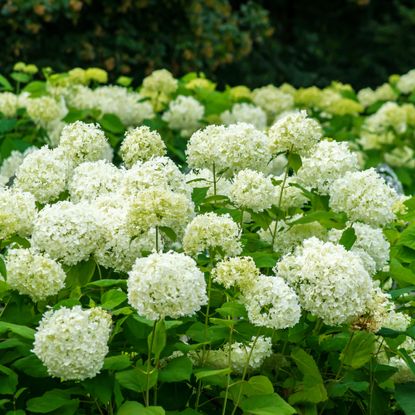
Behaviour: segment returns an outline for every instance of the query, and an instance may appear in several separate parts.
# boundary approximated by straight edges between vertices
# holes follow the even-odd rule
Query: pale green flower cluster
[[[196,99],[190,96],[179,95],[176,99],[170,102],[167,111],[164,112],[162,118],[172,130],[178,130],[183,137],[190,137],[191,134],[201,126],[200,122],[205,114],[204,106]]]
[[[195,217],[186,227],[183,239],[183,249],[187,254],[196,256],[207,251],[214,252],[215,256],[235,256],[240,254],[242,250],[240,238],[240,229],[236,222],[235,223],[229,214],[219,215],[211,212],[205,214],[201,214]]]
[[[56,120],[60,120],[65,117],[68,111],[65,104],[64,100],[62,99],[58,101],[53,98],[49,96],[44,96],[37,98],[32,98],[28,99],[26,105],[26,109],[28,116],[32,119],[34,123],[44,128],[51,122]]]
[[[21,294],[30,296],[33,301],[37,302],[43,300],[52,295],[56,295],[64,286],[66,275],[61,265],[52,259],[46,254],[42,254],[38,253],[32,249],[10,249],[7,253],[6,263],[7,273],[7,283],[11,288],[16,290]]]
[[[322,131],[321,127],[317,121],[307,116],[306,111],[298,111],[288,113],[277,120],[274,125],[270,128],[268,135],[269,137],[271,150],[273,154],[285,151],[289,151],[297,153],[301,155],[307,155],[314,146],[314,145],[318,143],[322,137]]]
[[[57,310],[50,310],[45,313],[36,331],[33,352],[41,360],[48,370],[49,375],[65,380],[82,380],[95,377],[100,372],[109,349],[107,345],[111,331],[111,316],[101,308],[92,308],[84,311],[79,305],[72,308],[63,307]]]
[[[267,123],[267,115],[264,110],[257,106],[252,104],[246,103],[237,103],[232,106],[231,110],[228,110],[222,113],[220,117],[223,124],[227,125],[234,124],[241,122],[251,124],[256,128],[261,131],[265,130]]]
[[[122,142],[119,153],[126,166],[130,168],[137,162],[143,162],[147,161],[153,157],[164,156],[166,152],[166,147],[160,135],[157,131],[153,130],[146,126],[141,126],[136,128],[128,130],[125,134],[125,137]]]
[[[252,91],[252,99],[255,105],[261,108],[267,113],[271,115],[275,115],[281,113],[290,109],[294,106],[294,100],[291,94],[284,92],[278,88],[272,85],[268,85],[263,87],[257,88]]]
[[[206,284],[203,273],[199,270],[195,261],[185,254],[173,252],[166,253],[154,253],[145,258],[138,258],[129,274],[128,283],[128,301],[137,310],[138,314],[152,320],[168,317],[175,318],[192,315],[207,303]]]

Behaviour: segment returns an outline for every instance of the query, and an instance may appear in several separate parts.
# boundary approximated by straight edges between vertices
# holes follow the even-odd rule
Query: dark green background
[[[201,1],[185,0],[0,0],[0,72],[6,73],[17,60],[51,66],[58,71],[78,66],[99,66],[108,69],[113,76],[120,74],[132,76],[139,80],[154,69],[165,67],[177,75],[200,69],[209,77],[231,85],[243,83],[252,87],[269,83],[289,82],[297,86],[326,85],[333,79],[351,83],[355,87],[374,86],[384,82],[390,73],[403,73],[415,66],[415,0],[265,0],[245,1],[211,0]]]

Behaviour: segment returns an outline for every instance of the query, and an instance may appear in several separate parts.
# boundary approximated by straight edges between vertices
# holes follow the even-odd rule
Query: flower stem
[[[149,396],[150,392],[150,386],[149,388],[150,383],[151,363],[151,359],[153,346],[154,342],[156,326],[157,324],[157,320],[155,320],[154,323],[151,335],[151,339],[150,341],[148,354],[147,369],[146,376],[147,374],[146,387],[145,403],[147,407],[148,406],[150,405],[150,400]]]

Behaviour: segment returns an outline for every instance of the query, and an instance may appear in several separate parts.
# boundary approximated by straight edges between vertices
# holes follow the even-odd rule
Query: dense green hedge
[[[177,75],[196,70],[202,70],[211,78],[230,84],[242,83],[253,86],[269,83],[289,82],[297,86],[313,85],[324,86],[334,79],[351,83],[356,87],[380,84],[391,73],[403,73],[414,66],[415,12],[412,0],[316,0],[312,2],[305,0],[241,1],[219,0],[200,1],[168,0],[108,0],[104,2],[95,0],[9,0],[0,4],[0,36],[3,40],[0,66],[8,72],[16,60],[30,61],[42,66],[49,65],[58,70],[66,70],[75,66],[101,66],[116,74],[123,73],[140,78],[161,66],[167,68]]]

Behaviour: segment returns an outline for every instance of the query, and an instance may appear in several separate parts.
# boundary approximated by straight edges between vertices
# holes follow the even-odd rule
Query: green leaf
[[[13,79],[18,82],[22,83],[26,83],[30,81],[31,77],[27,74],[19,72],[12,72],[10,76]]]
[[[67,287],[71,288],[82,287],[89,283],[95,272],[96,264],[94,260],[90,259],[91,260],[81,262],[71,267],[67,271],[67,277],[65,282]]]
[[[376,337],[373,333],[365,332],[356,332],[350,342],[345,348],[340,355],[340,360],[346,365],[350,366],[354,369],[360,368],[364,365],[371,359],[373,354],[375,350],[375,345]]]
[[[399,245],[403,245],[415,250],[415,224],[414,224],[412,225],[411,225],[402,232],[399,239],[398,243]]]
[[[390,262],[390,273],[393,278],[399,282],[402,282],[408,284],[414,285],[415,283],[415,275],[410,269],[403,266],[396,258],[392,258]]]
[[[167,236],[173,242],[177,240],[177,236],[173,229],[166,227],[161,226],[160,225],[159,230]]]
[[[16,373],[10,369],[4,366],[0,365],[0,394],[13,394],[15,393],[18,382],[18,377]]]
[[[289,223],[290,225],[311,223],[316,221],[320,223],[324,227],[328,229],[334,228],[339,229],[343,229],[346,221],[346,217],[342,214],[338,214],[330,211],[316,211],[305,214],[302,218],[296,220]]]
[[[123,354],[121,355],[106,357],[104,361],[103,369],[106,370],[122,370],[127,368],[130,367],[131,363],[130,359],[127,355]]]
[[[152,354],[154,354],[155,358],[158,359],[161,353],[166,345],[166,326],[163,318],[156,323],[155,329],[148,337],[148,346],[149,350],[152,350]]]
[[[3,118],[5,119],[0,119],[0,134],[4,134],[14,129],[17,123],[17,120],[15,119]]]
[[[411,356],[409,354],[405,349],[400,348],[398,351],[402,358],[405,362],[410,370],[411,370],[413,375],[415,375],[415,363]]]
[[[91,379],[87,379],[82,382],[82,385],[91,396],[98,399],[102,403],[107,405],[110,401],[112,396],[114,385],[114,381],[113,377],[106,374],[100,374],[95,377]]]
[[[205,199],[208,191],[209,189],[209,187],[203,187],[199,188],[194,188],[192,192],[192,201],[197,205],[201,204]]]
[[[45,94],[46,92],[46,83],[42,81],[33,81],[28,84],[27,84],[23,90],[23,92],[25,92],[29,93],[31,97],[39,97]]]
[[[58,389],[54,389],[46,392],[42,397],[33,398],[27,401],[26,407],[28,411],[36,413],[47,413],[58,409],[63,407],[67,405],[72,405],[76,400],[71,399],[68,391]]]
[[[355,231],[353,227],[348,227],[347,229],[343,231],[342,235],[339,241],[339,244],[343,245],[346,250],[350,250],[357,239]]]
[[[271,253],[267,252],[253,252],[249,254],[253,259],[257,267],[262,268],[270,268],[274,267],[276,263],[279,258],[278,254],[274,252]]]
[[[108,310],[112,310],[113,309],[127,300],[127,296],[122,290],[118,288],[119,289],[112,289],[104,293],[101,298],[101,307]]]
[[[3,88],[3,89],[8,91],[12,91],[13,89],[12,85],[10,83],[4,76],[0,75],[0,84]]]
[[[170,361],[167,366],[160,370],[159,375],[159,380],[162,382],[178,382],[186,380],[189,381],[192,373],[192,363],[190,359],[184,356],[181,356]]]
[[[273,393],[274,394],[259,395],[255,395],[243,400],[239,405],[242,410],[246,413],[254,415],[292,415],[298,412],[277,394]]]
[[[412,383],[397,384],[395,388],[395,397],[397,402],[406,415],[415,415],[415,382],[410,382]]]
[[[127,281],[122,279],[103,279],[101,280],[93,281],[87,284],[87,287],[91,286],[96,287],[105,288],[113,286],[117,286],[126,287]]]
[[[9,323],[4,321],[0,321],[0,334],[2,334],[8,331],[12,331],[11,332],[29,340],[34,340],[34,338],[35,330],[32,329],[26,326]]]
[[[295,404],[303,402],[308,403],[315,403],[322,402],[328,399],[327,394],[322,377],[316,363],[311,355],[307,353],[302,349],[296,348],[291,352],[291,356],[298,368],[303,373],[303,382],[296,384],[296,392],[289,397],[289,401],[291,404]]]
[[[118,372],[114,375],[117,381],[123,388],[131,390],[137,392],[142,392],[146,391],[147,385],[147,376],[146,367],[138,367],[134,369],[120,372]],[[152,388],[156,384],[158,376],[158,371],[154,369],[150,372],[149,383],[149,387]]]
[[[30,355],[22,358],[14,362],[12,366],[16,369],[32,377],[39,378],[43,378],[49,376],[46,368],[40,360],[34,354],[30,354]]]
[[[0,274],[5,278],[7,278],[7,274],[6,265],[4,260],[2,256],[0,256]]]
[[[241,318],[247,318],[247,313],[245,307],[241,304],[237,302],[225,302],[227,303],[223,303],[221,307],[216,309],[216,313],[217,311],[222,317]]]
[[[99,122],[103,129],[116,134],[121,134],[125,131],[125,127],[124,126],[120,120],[119,117],[114,114],[105,114],[99,121]]]
[[[302,161],[300,156],[298,154],[290,152],[288,155],[288,165],[296,172],[300,169],[302,165]]]
[[[221,376],[229,374],[231,372],[230,368],[220,369],[203,369],[203,368],[195,371],[195,375],[197,380],[208,378],[214,376]]]
[[[141,403],[133,401],[125,401],[121,406],[117,412],[117,415],[135,415],[140,414],[140,412],[144,407]]]

